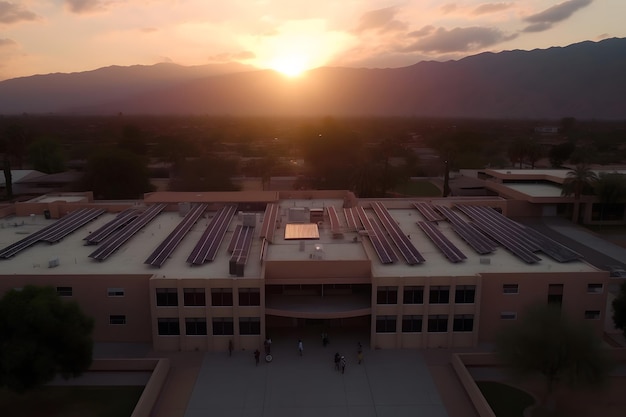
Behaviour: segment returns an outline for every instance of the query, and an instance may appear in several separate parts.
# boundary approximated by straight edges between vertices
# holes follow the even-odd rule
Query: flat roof
[[[368,237],[358,231],[348,230],[343,211],[343,199],[312,199],[300,200],[290,199],[279,201],[278,228],[274,229],[274,239],[266,248],[265,261],[293,261],[314,262],[318,260],[371,261],[373,275],[381,277],[424,276],[467,276],[487,272],[592,272],[598,270],[583,261],[560,263],[541,253],[536,253],[542,260],[535,264],[527,264],[500,246],[491,254],[479,255],[455,233],[447,221],[439,221],[436,228],[468,258],[463,262],[451,263],[416,223],[427,220],[411,205],[415,200],[381,200],[392,217],[425,259],[424,263],[408,265],[394,246],[399,258],[398,262],[382,265]],[[170,278],[230,278],[228,247],[237,225],[243,224],[243,216],[236,215],[231,222],[214,261],[198,266],[191,266],[185,262],[216,212],[207,210],[185,237],[162,267],[158,268],[143,263],[153,251],[184,218],[176,211],[161,213],[105,261],[96,261],[88,257],[98,246],[85,246],[83,238],[114,218],[115,214],[106,213],[55,244],[39,242],[7,260],[0,260],[0,268],[4,274],[28,274],[39,275],[62,274],[83,275],[118,274],[123,275],[144,274]],[[319,226],[319,239],[313,240],[296,239],[292,240],[284,239],[289,207],[325,208],[332,205],[338,210],[341,227],[340,233],[331,232],[329,222],[325,221]],[[5,247],[54,222],[39,215],[0,219],[0,249]],[[259,237],[264,212],[259,212],[249,257],[244,269],[244,278],[261,278],[263,265],[260,260],[262,241]],[[378,219],[365,201],[365,214],[372,219]],[[59,265],[49,269],[49,261],[58,258]],[[438,200],[437,204],[451,204],[453,200]]]
[[[506,187],[532,197],[562,197],[562,187],[557,185],[542,183],[506,183],[501,185]]]

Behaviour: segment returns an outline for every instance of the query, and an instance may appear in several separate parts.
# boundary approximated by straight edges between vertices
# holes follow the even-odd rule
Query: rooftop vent
[[[480,264],[485,265],[490,265],[491,263],[491,259],[489,258],[481,257],[480,260]]]

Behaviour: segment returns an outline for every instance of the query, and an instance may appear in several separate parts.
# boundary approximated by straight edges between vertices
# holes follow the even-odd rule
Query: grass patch
[[[20,395],[4,390],[0,390],[0,408],[2,416],[39,417],[130,417],[139,398],[144,388],[143,386],[46,386],[37,390]]]
[[[400,195],[418,197],[434,197],[441,196],[441,191],[433,184],[429,181],[419,180],[414,181],[407,181],[406,183],[396,186],[393,192]]]
[[[511,386],[497,382],[489,381],[477,381],[477,384],[483,395],[491,407],[497,417],[523,417],[524,410],[529,406],[535,403],[534,398],[527,393]]]

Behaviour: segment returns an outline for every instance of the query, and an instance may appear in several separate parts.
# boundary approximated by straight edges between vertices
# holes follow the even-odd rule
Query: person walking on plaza
[[[229,357],[232,356],[232,353],[234,349],[233,344],[232,338],[230,341],[229,339],[228,349],[229,353]]]
[[[360,342],[358,342],[357,354],[358,364],[361,364],[363,360],[363,353],[362,346]]]
[[[260,352],[257,348],[254,352],[255,363],[257,367],[258,366],[260,357]]]
[[[346,361],[345,356],[341,356],[340,363],[341,369],[341,373],[344,374],[345,372],[346,365]]]
[[[339,371],[340,367],[340,364],[341,356],[338,351],[334,356],[335,370]]]
[[[298,351],[300,356],[303,356],[303,343],[301,339],[299,339],[298,344]]]

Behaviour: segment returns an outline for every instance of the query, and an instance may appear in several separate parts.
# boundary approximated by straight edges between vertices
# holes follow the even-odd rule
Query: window
[[[403,293],[403,304],[423,304],[424,288],[423,286],[405,286]]]
[[[123,297],[125,296],[125,292],[124,288],[108,288],[107,291],[107,296],[110,297]]]
[[[71,287],[56,287],[57,294],[62,297],[69,297],[73,295],[73,288]]]
[[[179,322],[179,318],[158,318],[158,335],[180,335]]]
[[[228,288],[212,288],[211,291],[212,306],[233,306],[233,302],[232,289]]]
[[[431,286],[429,293],[429,300],[430,304],[446,304],[449,302],[449,298],[450,286]]]
[[[239,288],[239,306],[260,306],[260,288]]]
[[[517,315],[516,312],[501,312],[500,315],[500,319],[503,320],[515,320],[517,319]]]
[[[428,332],[447,332],[448,322],[448,315],[430,315],[428,318]]]
[[[376,317],[376,333],[396,333],[396,316],[385,315],[381,315]]]
[[[256,317],[241,317],[239,320],[240,331],[240,335],[260,335],[260,318]]]
[[[596,320],[600,319],[600,311],[598,310],[586,310],[585,313],[585,319],[589,319]]]
[[[462,285],[456,286],[455,293],[455,303],[461,304],[462,303],[466,303],[470,304],[474,303],[475,295],[475,285]]]
[[[423,315],[404,315],[402,319],[402,333],[417,333],[422,332]]]
[[[474,316],[470,314],[463,315],[455,315],[453,322],[453,331],[458,332],[469,332],[473,331],[473,326]]]
[[[213,335],[233,335],[234,332],[233,319],[229,317],[218,317],[212,319]]]
[[[397,293],[398,287],[392,286],[388,287],[386,286],[382,286],[377,288],[377,304],[397,304]]]
[[[177,289],[175,288],[156,288],[156,296],[157,306],[178,306]]]
[[[205,295],[205,288],[183,288],[184,304],[186,306],[206,306]]]
[[[205,318],[185,318],[185,325],[186,335],[207,335],[207,324]]]
[[[549,304],[558,305],[559,307],[562,305],[563,293],[563,284],[549,284],[548,296],[547,300]]]
[[[124,315],[110,315],[109,320],[109,324],[114,325],[125,325],[126,323],[126,316]]]
[[[519,290],[518,288],[518,284],[503,284],[503,294],[518,294]]]
[[[603,284],[599,283],[592,283],[587,285],[587,292],[590,293],[595,293],[599,294],[603,292]]]

